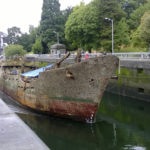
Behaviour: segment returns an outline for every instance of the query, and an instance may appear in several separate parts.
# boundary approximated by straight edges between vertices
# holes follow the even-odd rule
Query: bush
[[[126,52],[124,53],[129,52],[147,52],[147,49],[146,48],[134,47],[124,47],[126,48],[121,48],[121,49],[117,51],[116,49],[115,52]]]
[[[42,49],[43,49],[41,42],[41,40],[40,39],[36,39],[35,43],[32,45],[32,51],[34,54],[38,54],[42,53]]]
[[[4,50],[6,59],[10,58],[16,55],[20,56],[24,56],[26,53],[26,52],[23,48],[23,46],[19,45],[10,45],[6,47],[5,48]]]
[[[39,67],[41,68],[47,66],[49,64],[46,62],[39,62]]]

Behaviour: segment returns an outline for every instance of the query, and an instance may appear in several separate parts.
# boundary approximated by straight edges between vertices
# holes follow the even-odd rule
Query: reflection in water
[[[117,136],[116,131],[116,125],[117,124],[113,123],[113,127],[114,135],[114,140],[113,144],[115,147],[117,139],[117,138],[116,134]]]
[[[113,126],[110,124],[106,122],[102,122],[94,124],[95,125],[90,124],[86,124],[62,119],[36,116],[31,116],[22,114],[18,115],[31,127],[52,150],[91,150],[108,149],[108,150],[113,148],[114,150],[116,149],[114,145],[113,144]],[[107,130],[104,129],[106,128]]]
[[[56,118],[47,116],[39,115],[30,112],[26,113],[21,110],[18,114],[37,134],[52,150],[146,150],[150,149],[150,104],[148,103],[140,102],[126,97],[118,96],[109,93],[105,93],[102,100],[99,110],[97,114],[97,122],[94,124],[88,124],[77,122],[72,121],[65,119]],[[9,103],[8,99],[6,103]],[[10,106],[15,108],[16,106]]]

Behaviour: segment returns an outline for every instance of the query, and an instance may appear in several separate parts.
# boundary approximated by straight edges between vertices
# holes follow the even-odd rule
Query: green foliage
[[[32,45],[32,49],[33,53],[37,54],[41,54],[42,52],[43,46],[42,48],[41,40],[40,39],[36,39],[36,42]]]
[[[124,18],[122,18],[118,23],[115,34],[115,45],[119,46],[117,48],[121,47],[123,45],[129,45],[130,41],[129,32],[129,28],[126,22],[126,19]]]
[[[43,52],[46,53],[48,52],[48,48],[47,44],[49,43],[53,43],[57,40],[56,39],[54,31],[57,32],[61,31],[60,30],[60,24],[59,26],[58,22],[61,24],[60,18],[59,20],[61,14],[60,11],[60,5],[58,0],[44,0],[43,3],[42,13],[40,25],[40,31],[41,35],[42,43],[43,46],[45,51]]]
[[[127,14],[127,18],[129,19],[131,14],[142,5],[143,5],[148,1],[146,0],[122,0],[121,3],[123,9]]]
[[[148,12],[150,9],[150,0],[93,0],[87,5],[81,2],[81,5],[74,8],[68,8],[65,10],[61,11],[60,8],[59,0],[43,0],[42,16],[41,17],[40,25],[37,29],[30,25],[29,33],[22,34],[19,27],[13,27],[8,29],[8,36],[6,40],[8,44],[17,44],[22,45],[27,52],[31,52],[32,49],[34,53],[49,53],[49,47],[57,41],[56,32],[59,33],[59,38],[60,42],[66,45],[68,50],[73,50],[78,48],[82,48],[85,50],[98,49],[102,49],[108,52],[110,52],[112,48],[112,27],[111,20],[107,20],[104,18],[109,18],[113,20],[114,24],[114,47],[121,52],[125,52],[146,51],[146,48],[150,47],[150,12]]]
[[[131,13],[135,10],[137,2],[136,4],[136,1],[132,0],[127,0],[129,1],[124,1],[123,7],[125,11],[126,12],[128,17],[129,17]]]
[[[105,18],[110,18],[115,20],[118,21],[123,17],[126,15],[122,8],[121,9],[121,4],[117,2],[119,1],[117,0],[106,0],[108,1],[104,0],[99,0],[101,1],[99,6],[100,8],[100,17],[102,18],[101,22],[103,19],[103,22]]]
[[[23,48],[23,46],[19,45],[10,45],[6,47],[5,46],[4,53],[5,51],[5,56],[7,59],[12,57],[13,56],[18,55],[19,56],[23,56],[27,53],[26,52]]]
[[[114,31],[117,30],[117,22],[120,21],[122,17],[125,17],[125,13],[121,8],[121,6],[119,2],[118,4],[118,0],[101,0],[100,6],[99,11],[100,9],[99,15],[100,13],[100,39],[101,45],[105,50],[110,51],[111,51],[112,31],[112,24],[110,20],[106,20],[105,18],[108,18],[113,19],[114,23]],[[117,44],[116,46],[118,47]]]
[[[43,52],[41,53],[47,53],[49,50],[49,46],[57,42],[56,33],[54,32],[58,32],[59,34],[59,38],[60,42],[66,44],[66,42],[64,32],[64,26],[68,17],[72,10],[69,8],[65,10],[67,11],[60,11],[60,5],[58,0],[44,0],[43,2],[42,15],[40,25],[40,32],[43,49]]]
[[[8,36],[6,38],[6,42],[9,44],[16,44],[16,43],[18,39],[21,34],[20,28],[16,27],[11,27],[13,28],[8,28]]]
[[[144,40],[141,40],[141,37],[137,35],[139,35],[139,31],[135,32],[130,29],[136,29],[140,24],[140,19],[144,13],[144,12],[150,8],[150,0],[146,1],[147,0],[136,0],[138,1],[132,0],[127,1],[125,0],[94,0],[88,5],[84,5],[83,3],[79,6],[75,8],[74,8],[73,12],[69,17],[68,22],[67,20],[65,31],[67,41],[68,39],[74,46],[78,47],[82,47],[84,49],[88,49],[100,47],[105,50],[110,51],[111,51],[112,37],[112,31],[111,29],[112,25],[110,20],[105,20],[105,18],[108,18],[113,19],[114,23],[114,45],[116,49],[119,49],[123,47],[127,47],[123,49],[120,50],[133,51],[137,50],[140,51],[145,51],[145,49],[146,45]]]
[[[138,8],[133,11],[130,15],[130,19],[129,17],[128,22],[130,29],[130,30],[134,30],[137,29],[138,25],[139,26],[141,19],[145,12],[148,12],[146,11],[150,10],[150,0],[146,0],[148,1],[141,3],[143,4],[140,4]]]
[[[132,45],[135,47],[142,47],[149,48],[150,46],[149,42],[150,44],[150,11],[147,12],[146,11],[141,19],[141,22],[139,26],[135,32],[133,32],[132,37]]]
[[[147,50],[147,48],[139,47],[134,47],[130,46],[132,47],[125,47],[118,50],[115,50],[115,52],[146,52]]]
[[[27,52],[31,52],[32,48],[32,46],[35,42],[37,37],[40,35],[38,35],[39,33],[39,29],[37,28],[32,27],[34,26],[30,26],[29,30],[29,34],[25,33],[26,34],[21,34],[20,38],[19,36],[17,41],[16,44],[22,45]]]
[[[141,23],[139,28],[140,32],[140,36],[146,43],[148,48],[149,46],[150,48],[150,11],[149,11],[147,12],[143,15],[143,16],[141,20]]]
[[[146,43],[141,37],[140,33],[140,29],[139,26],[135,32],[133,32],[132,37],[132,43],[131,47],[132,45],[135,49],[136,50],[143,48],[141,49],[143,49],[142,52],[143,50],[146,51],[144,50],[147,46],[146,47]]]
[[[24,35],[23,33],[20,37],[19,36],[17,42],[15,43],[21,45],[25,48],[23,49],[26,49],[28,53],[29,52],[31,51],[32,42],[30,40],[30,35],[26,33]]]
[[[73,45],[77,47],[82,47],[82,48],[87,50],[91,50],[91,48],[96,47],[99,43],[99,20],[98,11],[98,7],[92,3],[88,5],[84,5],[84,3],[81,3],[81,5],[74,8],[73,12],[69,17],[66,23],[65,28],[66,39],[72,42]]]
[[[39,62],[39,68],[41,68],[47,66],[49,64],[46,62]]]

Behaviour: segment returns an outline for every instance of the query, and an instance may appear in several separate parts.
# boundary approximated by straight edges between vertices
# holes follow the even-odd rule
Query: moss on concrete
[[[129,82],[138,83],[139,83],[139,82],[144,84],[145,83],[150,83],[150,75],[149,73],[144,71],[144,70],[140,72],[139,73],[136,69],[120,68],[120,74],[117,82],[119,85],[128,84]],[[118,69],[116,73],[118,76]]]

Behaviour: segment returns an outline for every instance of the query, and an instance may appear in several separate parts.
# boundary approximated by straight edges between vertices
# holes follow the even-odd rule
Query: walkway
[[[0,150],[49,150],[49,149],[37,136],[19,117],[11,111],[5,103],[0,99]]]

